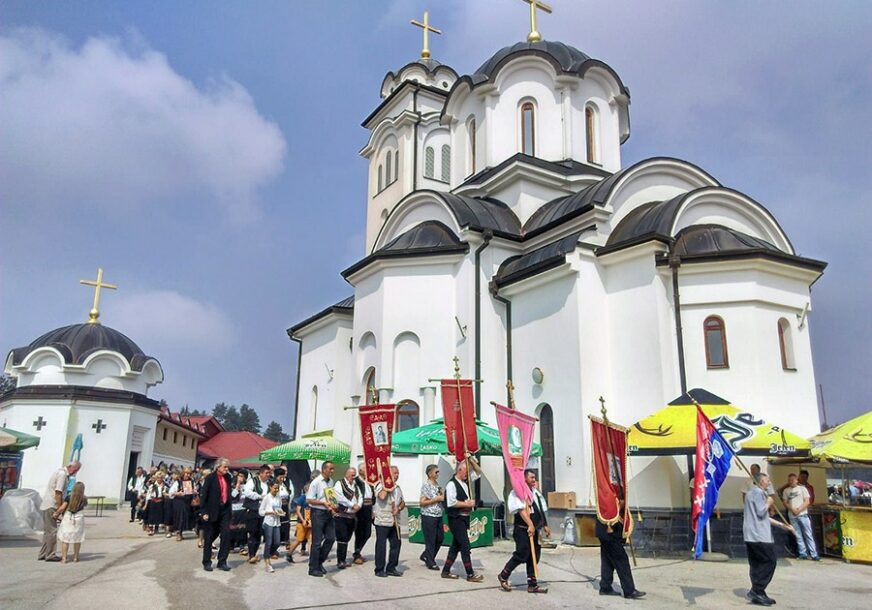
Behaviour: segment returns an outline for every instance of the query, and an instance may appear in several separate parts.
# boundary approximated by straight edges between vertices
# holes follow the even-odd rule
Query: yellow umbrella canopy
[[[724,438],[738,454],[765,456],[808,456],[811,446],[810,442],[778,426],[769,423],[753,414],[733,406],[728,401],[702,389],[697,388],[671,402],[664,408],[632,425],[628,437],[628,454],[641,456],[694,454],[696,449],[696,409],[693,401],[696,400]]]
[[[862,415],[825,431],[815,436],[810,439],[812,447],[811,456],[828,459],[832,462],[845,463],[850,462],[872,464],[872,410]]]

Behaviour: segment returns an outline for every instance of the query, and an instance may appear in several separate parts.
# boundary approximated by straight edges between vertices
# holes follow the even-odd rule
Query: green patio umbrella
[[[0,449],[7,451],[20,451],[27,448],[38,446],[40,442],[40,438],[35,436],[9,429],[0,427]]]
[[[391,449],[393,453],[422,454],[434,455],[439,454],[446,455],[450,453],[447,446],[443,418],[437,418],[423,426],[416,428],[394,433],[392,439],[392,445]],[[481,455],[494,456],[502,456],[501,443],[498,430],[488,426],[480,420],[476,420],[476,425]],[[541,447],[538,443],[533,443],[530,456],[542,456]]]
[[[315,432],[281,445],[276,446],[261,452],[257,460],[263,462],[278,462],[286,460],[331,460],[339,464],[346,464],[350,461],[351,453],[349,445],[333,437],[332,431]]]

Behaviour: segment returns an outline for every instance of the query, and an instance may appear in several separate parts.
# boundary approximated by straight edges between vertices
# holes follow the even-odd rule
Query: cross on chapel
[[[429,48],[429,32],[432,32],[436,34],[442,34],[441,30],[435,28],[429,25],[429,12],[425,10],[424,14],[423,23],[416,20],[411,20],[410,23],[415,26],[422,28],[423,32],[423,47],[421,53],[421,59],[430,59],[431,55]]]
[[[101,288],[105,288],[113,290],[117,290],[117,286],[115,285],[104,283],[102,282],[103,276],[103,269],[98,267],[97,280],[80,280],[80,284],[87,285],[95,287],[94,299],[92,308],[89,313],[88,324],[99,324],[99,305]]]
[[[101,430],[107,428],[107,426],[103,421],[102,419],[98,419],[96,423],[92,424],[92,429],[95,429],[97,434],[100,434]]]
[[[39,416],[37,420],[33,422],[33,426],[36,427],[37,431],[41,431],[41,429],[47,425],[47,422],[44,420],[42,416]]]
[[[527,41],[533,43],[541,40],[541,35],[537,30],[537,10],[541,10],[545,13],[552,14],[552,8],[548,5],[538,0],[522,0],[530,5],[530,31],[527,38]]]

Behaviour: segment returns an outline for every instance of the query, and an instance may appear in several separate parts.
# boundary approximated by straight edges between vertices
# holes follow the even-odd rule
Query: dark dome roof
[[[377,251],[381,252],[423,250],[453,250],[464,247],[462,242],[458,238],[447,226],[440,222],[431,220],[423,222],[403,233]]]
[[[745,250],[766,250],[780,252],[774,245],[766,241],[721,225],[712,224],[694,225],[687,227],[678,233],[672,251],[682,256],[705,254],[715,254],[723,252],[735,252]]]
[[[592,58],[574,47],[558,41],[547,41],[543,40],[536,42],[522,42],[502,48],[486,61],[475,71],[474,75],[482,75],[487,78],[491,78],[502,62],[512,55],[519,53],[539,54],[550,58],[555,61],[564,72],[576,72],[584,62]]]
[[[66,364],[81,365],[92,353],[102,350],[109,350],[120,354],[125,358],[133,370],[141,371],[146,361],[150,359],[137,344],[121,332],[101,324],[82,323],[63,327],[51,331],[34,340],[29,346],[14,349],[11,353],[13,365],[18,365],[32,352],[38,348],[49,347],[57,349],[62,355]]]
[[[450,193],[439,193],[439,195],[451,210],[461,227],[465,227],[478,231],[491,230],[496,234],[511,238],[518,238],[521,234],[521,225],[519,219],[506,203],[490,197],[472,197]]]

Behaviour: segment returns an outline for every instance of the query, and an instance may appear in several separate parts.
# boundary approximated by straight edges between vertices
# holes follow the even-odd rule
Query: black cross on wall
[[[35,426],[38,432],[44,427],[47,426],[47,422],[44,420],[42,416],[39,416],[37,420],[33,422],[33,426]]]
[[[97,434],[100,434],[101,430],[107,428],[107,425],[103,423],[103,419],[98,419],[96,423],[92,424],[92,429],[95,429]]]

